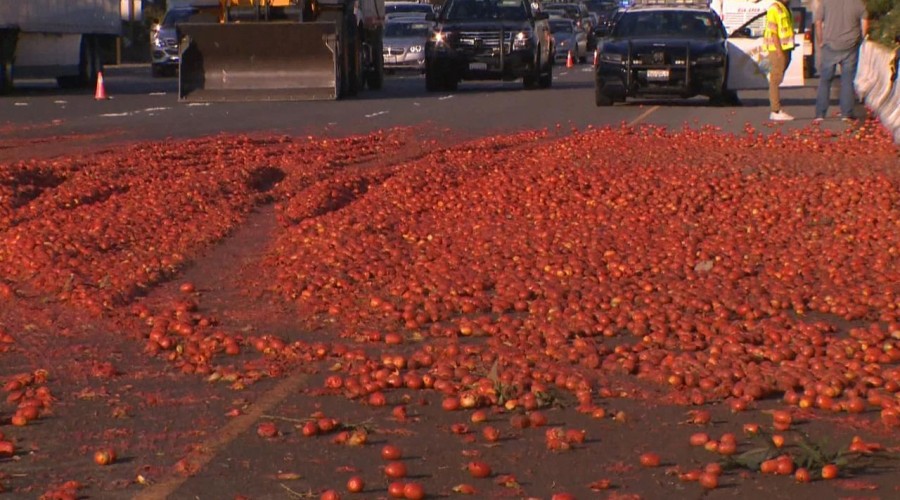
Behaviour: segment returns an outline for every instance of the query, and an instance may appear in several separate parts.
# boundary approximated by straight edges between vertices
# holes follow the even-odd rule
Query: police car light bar
[[[652,5],[657,6],[664,6],[668,5],[673,6],[686,6],[705,7],[709,7],[711,3],[711,0],[631,0],[629,3],[633,6],[648,6]]]

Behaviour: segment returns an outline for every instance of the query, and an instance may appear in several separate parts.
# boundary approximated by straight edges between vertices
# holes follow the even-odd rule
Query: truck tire
[[[346,96],[356,96],[361,89],[364,82],[361,65],[361,47],[360,34],[354,23],[350,28],[350,38],[347,44],[348,50],[346,55],[348,68],[348,87]]]
[[[431,92],[436,92],[442,90],[442,76],[435,67],[433,63],[431,64],[426,64],[425,79],[426,91]]]
[[[540,60],[541,48],[542,47],[538,46],[535,55],[535,61],[533,65],[533,69],[531,73],[526,75],[523,79],[523,85],[525,89],[534,89],[540,87],[543,80],[542,79],[545,72]]]
[[[372,43],[373,60],[370,68],[367,74],[367,85],[372,90],[379,90],[383,87],[384,75],[383,41],[380,29],[376,36],[376,41]]]
[[[15,52],[15,47],[17,40],[17,33],[12,30],[0,30],[0,95],[4,95],[12,92],[13,86],[12,63]]]
[[[551,58],[545,66],[545,71],[539,76],[538,81],[538,87],[542,89],[546,89],[552,87],[553,69],[553,59]]]
[[[57,77],[57,83],[60,88],[67,89],[87,88],[92,82],[96,81],[96,62],[99,58],[95,54],[95,47],[91,40],[87,35],[83,35],[81,39],[81,44],[78,71],[78,75],[69,75]]]
[[[11,93],[13,87],[12,70],[12,66],[11,62],[4,60],[0,60],[0,95],[5,95]]]
[[[445,70],[443,73],[443,87],[448,91],[456,91],[458,88],[459,78],[455,71],[449,70]]]
[[[612,105],[613,101],[612,97],[604,92],[602,87],[599,83],[595,83],[595,105],[598,107],[607,107]]]

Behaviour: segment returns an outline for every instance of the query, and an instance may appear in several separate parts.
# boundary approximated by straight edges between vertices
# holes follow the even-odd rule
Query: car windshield
[[[709,12],[703,12],[680,10],[648,10],[626,12],[615,25],[613,36],[617,37],[694,38],[721,39],[724,35],[713,14]]]
[[[427,38],[430,28],[430,23],[394,23],[388,22],[385,27],[384,37],[388,37],[397,38],[412,37]]]
[[[576,18],[580,16],[581,12],[577,5],[571,4],[567,4],[549,3],[544,6],[544,10],[564,11],[567,17]]]
[[[550,24],[551,33],[555,34],[558,33],[573,33],[573,24],[569,21],[551,21]]]
[[[601,12],[613,10],[617,9],[620,5],[620,1],[616,0],[586,0],[585,3],[587,8],[592,12]]]
[[[434,12],[432,7],[428,4],[406,3],[399,4],[385,5],[385,14],[410,13],[426,14]]]
[[[445,19],[452,21],[465,20],[483,20],[495,19],[513,21],[522,21],[528,19],[528,12],[524,3],[520,0],[457,0],[450,3],[445,13]]]

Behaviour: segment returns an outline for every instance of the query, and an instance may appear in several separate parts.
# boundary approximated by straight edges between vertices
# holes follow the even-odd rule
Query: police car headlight
[[[432,37],[432,41],[437,45],[443,45],[449,43],[450,38],[451,36],[451,32],[442,31],[444,32],[434,32]]]
[[[526,30],[520,32],[515,35],[513,43],[513,49],[519,49],[526,48],[530,45],[531,41],[531,31]]]

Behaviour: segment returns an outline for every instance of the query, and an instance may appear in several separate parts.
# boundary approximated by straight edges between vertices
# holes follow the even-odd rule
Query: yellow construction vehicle
[[[179,70],[179,99],[190,102],[291,100],[314,100],[335,99],[354,95],[366,86],[372,89],[381,89],[383,82],[383,44],[384,0],[219,0],[220,14],[218,23],[185,23],[177,25],[180,55]]]

